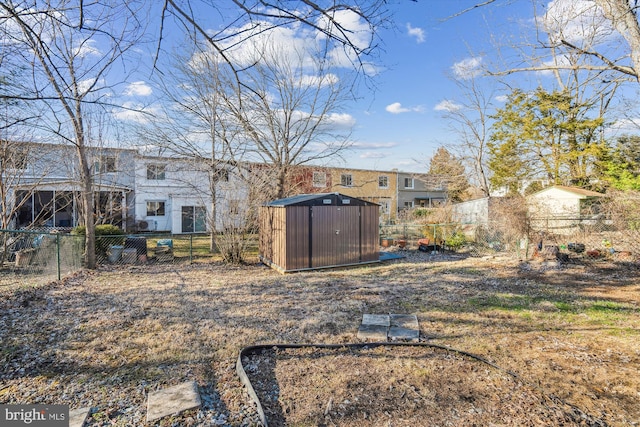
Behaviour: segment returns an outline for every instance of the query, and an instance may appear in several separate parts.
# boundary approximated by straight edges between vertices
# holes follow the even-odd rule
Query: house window
[[[405,209],[412,209],[414,206],[414,202],[412,201],[408,201],[404,202],[404,205]]]
[[[414,187],[414,179],[412,178],[405,178],[404,181],[404,188],[409,189],[413,189]]]
[[[148,201],[146,202],[147,210],[147,216],[165,216],[165,202],[163,201]]]
[[[379,200],[380,210],[380,214],[385,214],[383,215],[389,214],[390,210],[390,202],[386,200],[381,200],[380,202]]]
[[[389,188],[388,181],[388,176],[379,176],[378,179],[378,184],[379,188],[384,189],[385,189]]]
[[[326,173],[322,172],[313,172],[313,187],[323,188],[326,187]]]
[[[352,176],[351,174],[342,174],[341,177],[341,185],[346,187],[350,187],[353,185],[353,181]]]
[[[166,174],[166,165],[162,164],[148,164],[147,167],[147,180],[165,180]]]
[[[183,233],[206,232],[206,224],[207,214],[205,206],[182,206],[182,223],[181,225]]]
[[[116,156],[106,156],[94,162],[94,173],[105,173],[116,172]]]

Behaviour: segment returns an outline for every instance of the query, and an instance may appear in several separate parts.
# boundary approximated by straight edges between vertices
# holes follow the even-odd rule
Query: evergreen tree
[[[567,184],[582,185],[588,182],[593,172],[598,153],[601,148],[599,131],[604,123],[602,117],[591,118],[592,105],[579,102],[566,91],[556,91],[550,92],[538,87],[532,94],[517,89],[512,92],[504,108],[498,110],[494,116],[495,120],[489,148],[489,168],[494,172],[490,182],[495,186],[505,186],[512,190],[519,190],[521,183],[536,179],[545,179],[556,184]]]
[[[640,136],[636,135],[623,135],[617,139],[613,145],[608,147],[604,150],[601,157],[600,166],[604,180],[612,187],[619,190],[640,190]]]
[[[461,201],[464,193],[470,185],[467,178],[465,168],[461,161],[450,153],[445,147],[439,147],[430,162],[429,175],[440,177],[442,181],[446,183],[448,196],[451,201],[456,202]]]

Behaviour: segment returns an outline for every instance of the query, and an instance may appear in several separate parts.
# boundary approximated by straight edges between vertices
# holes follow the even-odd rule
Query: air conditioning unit
[[[137,226],[137,230],[140,231],[148,231],[150,226],[149,222],[145,220],[140,220],[142,221],[138,221]]]

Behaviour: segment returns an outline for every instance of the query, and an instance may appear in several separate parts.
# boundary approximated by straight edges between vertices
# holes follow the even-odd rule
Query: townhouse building
[[[13,162],[13,170],[3,170],[4,184],[9,184],[6,192],[7,202],[5,206],[10,207],[9,225],[13,228],[71,228],[81,223],[79,166],[74,148],[66,145],[26,143],[19,143],[14,148],[23,158],[19,165]],[[94,178],[94,193],[96,209],[93,215],[98,223],[109,223],[121,226],[126,225],[133,207],[134,183],[133,169],[135,151],[131,150],[110,148],[87,149]]]
[[[127,232],[158,232],[185,233],[204,232],[241,226],[247,220],[248,208],[257,192],[250,183],[252,178],[260,179],[261,171],[269,168],[264,165],[234,165],[222,163],[213,163],[205,158],[198,159],[182,158],[143,150],[102,147],[89,150],[94,177],[96,210],[93,214],[97,223],[117,224]],[[8,195],[16,207],[11,223],[12,228],[47,228],[70,229],[83,223],[79,200],[80,190],[76,157],[73,147],[67,145],[19,143],[25,154],[19,163],[20,179],[11,181],[11,191]],[[394,220],[400,210],[421,206],[434,207],[446,200],[446,190],[430,185],[430,176],[393,171],[380,171],[305,165],[292,167],[287,178],[286,192],[291,195],[300,194],[336,192],[378,204],[380,208],[380,221],[385,222]]]
[[[219,162],[212,165],[208,159],[196,159],[174,158],[165,156],[137,154],[135,162],[135,195],[134,199],[135,229],[139,231],[149,231],[178,233],[193,233],[210,231],[214,222],[213,218],[215,214],[215,229],[220,230],[232,225],[238,225],[241,220],[240,216],[242,203],[249,196],[247,187],[234,168]]]
[[[408,210],[418,207],[425,208],[435,208],[447,202],[447,186],[445,177],[427,174],[400,172],[396,171],[397,185],[397,202],[399,211],[403,209]]]

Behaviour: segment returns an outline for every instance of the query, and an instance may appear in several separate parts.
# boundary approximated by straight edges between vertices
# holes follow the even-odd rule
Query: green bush
[[[457,231],[452,234],[448,239],[446,239],[445,243],[447,247],[454,251],[460,249],[466,242],[466,238],[464,234],[460,232]]]
[[[100,257],[105,257],[112,245],[123,245],[126,237],[124,231],[117,226],[109,224],[101,224],[95,226],[96,246],[96,255]],[[86,226],[77,226],[72,230],[71,234],[86,236]]]
[[[432,215],[433,212],[431,210],[423,208],[415,208],[412,212],[413,217],[417,219],[423,219],[428,217]]]

